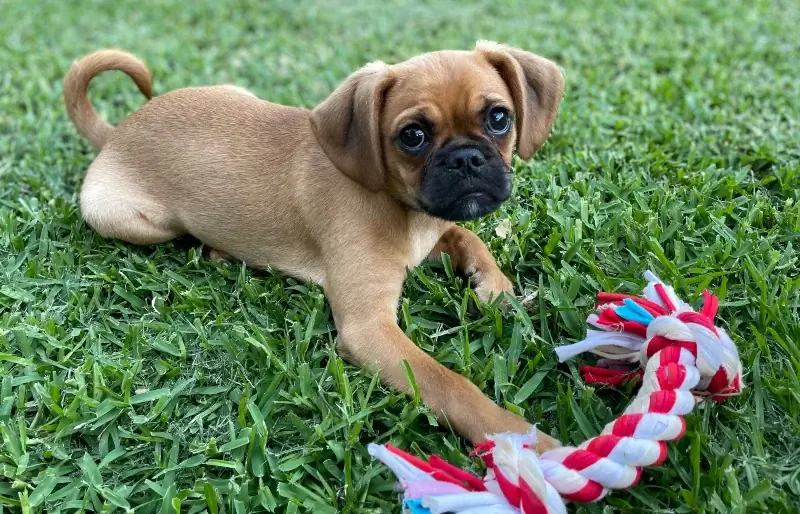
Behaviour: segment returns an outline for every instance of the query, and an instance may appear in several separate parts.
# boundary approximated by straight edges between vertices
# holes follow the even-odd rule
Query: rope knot
[[[649,271],[644,274],[648,282],[642,297],[618,293],[598,293],[597,312],[589,316],[588,323],[596,329],[588,331],[585,341],[557,348],[556,352],[562,362],[580,353],[591,352],[603,358],[597,366],[580,366],[586,383],[601,383],[617,385],[627,380],[640,380],[644,371],[631,370],[629,365],[638,361],[642,370],[646,370],[651,359],[664,349],[678,347],[686,351],[671,350],[660,359],[672,358],[677,363],[696,365],[701,377],[695,387],[696,391],[710,394],[717,400],[740,391],[742,368],[736,347],[724,329],[713,325],[719,305],[718,298],[705,290],[703,294],[704,302],[700,311],[696,311],[678,297],[672,287],[664,284],[656,275]],[[694,355],[696,362],[689,358],[687,354]]]
[[[612,489],[630,488],[639,481],[644,467],[660,465],[667,457],[667,442],[677,440],[685,434],[686,426],[683,417],[693,411],[699,393],[720,399],[741,389],[742,366],[735,345],[724,330],[714,325],[719,299],[705,291],[702,310],[695,311],[675,294],[674,290],[649,271],[644,274],[648,282],[642,297],[616,293],[599,293],[597,310],[586,319],[592,327],[583,341],[555,349],[561,361],[587,351],[604,358],[595,366],[580,366],[586,381],[615,385],[630,379],[640,379],[643,385],[621,416],[607,425],[600,434],[577,447],[559,447],[537,456],[533,450],[536,440],[535,428],[530,434],[494,434],[472,452],[482,458],[488,469],[483,479],[463,471],[434,455],[426,462],[390,446],[369,445],[369,452],[390,467],[403,483],[405,512],[413,514],[566,514],[565,501],[590,502],[600,500]],[[629,368],[638,361],[642,369],[632,372]]]

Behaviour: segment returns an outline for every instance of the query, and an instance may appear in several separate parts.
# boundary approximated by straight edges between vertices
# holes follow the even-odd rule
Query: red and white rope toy
[[[599,293],[597,310],[587,320],[592,327],[583,341],[556,349],[561,362],[587,350],[615,363],[640,361],[643,371],[634,373],[601,367],[582,366],[581,370],[586,381],[614,384],[641,376],[642,385],[636,397],[619,418],[607,425],[601,433],[578,447],[560,447],[538,455],[530,448],[536,440],[536,431],[526,435],[505,433],[491,436],[473,452],[483,459],[488,469],[483,479],[459,469],[434,455],[426,462],[389,445],[369,444],[368,452],[389,467],[400,480],[404,490],[403,511],[413,514],[547,514],[566,513],[565,501],[590,502],[602,499],[610,490],[631,488],[639,481],[643,467],[660,465],[667,457],[666,442],[680,439],[685,433],[685,417],[703,396],[718,400],[739,392],[742,386],[742,367],[735,345],[723,329],[714,325],[719,299],[705,291],[703,308],[698,313],[678,298],[673,290],[648,271],[644,278],[649,282],[642,297],[613,293]]]

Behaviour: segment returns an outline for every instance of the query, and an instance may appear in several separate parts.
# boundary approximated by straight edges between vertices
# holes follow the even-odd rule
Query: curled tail
[[[76,127],[79,133],[88,140],[97,152],[102,148],[113,129],[111,125],[102,119],[93,108],[88,96],[89,84],[93,78],[104,71],[115,70],[123,71],[135,82],[141,92],[149,99],[152,95],[152,78],[150,72],[142,62],[132,54],[117,50],[100,50],[74,62],[65,79],[64,88],[64,99],[68,115]]]

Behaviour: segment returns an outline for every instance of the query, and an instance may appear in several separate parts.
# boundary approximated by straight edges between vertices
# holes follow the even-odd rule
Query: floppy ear
[[[383,188],[385,181],[385,170],[380,129],[380,118],[386,94],[392,82],[387,64],[376,62],[367,65],[353,74],[325,100],[311,112],[311,125],[315,136],[326,155],[340,171],[369,190],[375,192]]]
[[[480,40],[476,45],[476,51],[482,54],[491,65],[495,67],[509,88],[515,105],[517,140],[517,152],[521,158],[528,159],[543,145],[549,135],[551,127],[556,117],[563,93],[564,79],[558,67],[552,61],[525,51],[508,46]]]

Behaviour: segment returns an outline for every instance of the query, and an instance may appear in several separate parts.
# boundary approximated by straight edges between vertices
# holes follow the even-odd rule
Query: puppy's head
[[[521,50],[488,42],[479,42],[474,51],[444,51],[425,54],[393,66],[377,63],[370,64],[353,74],[327,99],[312,112],[311,121],[315,136],[328,157],[340,171],[371,191],[387,191],[409,206],[443,219],[458,221],[474,219],[494,211],[509,197],[511,190],[511,160],[514,147],[523,159],[530,158],[547,138],[562,96],[563,79],[559,70],[551,61]]]

